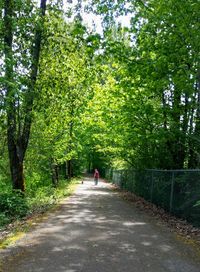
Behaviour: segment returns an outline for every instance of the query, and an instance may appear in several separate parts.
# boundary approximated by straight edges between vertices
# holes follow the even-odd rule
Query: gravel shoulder
[[[17,272],[21,271],[30,272],[41,272],[45,271],[50,272],[108,272],[112,271],[119,272],[127,271],[144,272],[200,272],[200,258],[194,246],[186,244],[173,233],[170,229],[148,214],[140,210],[129,202],[123,200],[116,191],[113,191],[111,186],[103,182],[99,182],[97,186],[93,185],[93,180],[88,178],[83,183],[79,185],[74,195],[63,201],[60,209],[55,212],[50,214],[47,219],[40,223],[30,232],[20,239],[12,246],[4,250],[0,250],[0,257],[3,261],[0,270],[2,272]]]

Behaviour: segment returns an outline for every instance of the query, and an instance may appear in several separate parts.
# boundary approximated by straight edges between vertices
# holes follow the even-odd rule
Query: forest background
[[[106,0],[74,1],[45,1],[15,0],[1,1],[0,40],[0,180],[0,221],[2,226],[17,217],[26,215],[39,207],[53,203],[68,180],[86,170],[91,171],[95,168],[99,169],[102,176],[107,168],[122,169],[199,169],[200,161],[200,36],[199,1],[192,0],[146,1],[142,0],[112,1]],[[83,8],[85,17],[95,15],[101,23],[101,31],[97,31],[98,25],[88,27],[83,19]],[[127,18],[129,22],[125,27],[118,18]]]

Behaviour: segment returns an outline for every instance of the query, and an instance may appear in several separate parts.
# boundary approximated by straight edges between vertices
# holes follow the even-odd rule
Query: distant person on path
[[[98,184],[99,174],[98,170],[96,168],[94,174],[94,180],[96,186]]]

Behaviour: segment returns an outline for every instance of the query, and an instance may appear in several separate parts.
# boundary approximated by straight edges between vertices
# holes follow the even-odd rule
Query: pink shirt
[[[94,178],[99,178],[99,172],[97,171],[95,171],[94,176]]]

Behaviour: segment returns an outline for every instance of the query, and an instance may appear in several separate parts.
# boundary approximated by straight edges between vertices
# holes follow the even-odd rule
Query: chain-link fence
[[[184,219],[186,219],[194,225],[196,226],[200,226],[200,170],[141,170],[111,170],[113,169],[107,171],[106,176],[107,179],[110,180],[121,188],[127,190],[136,194],[174,214]]]

